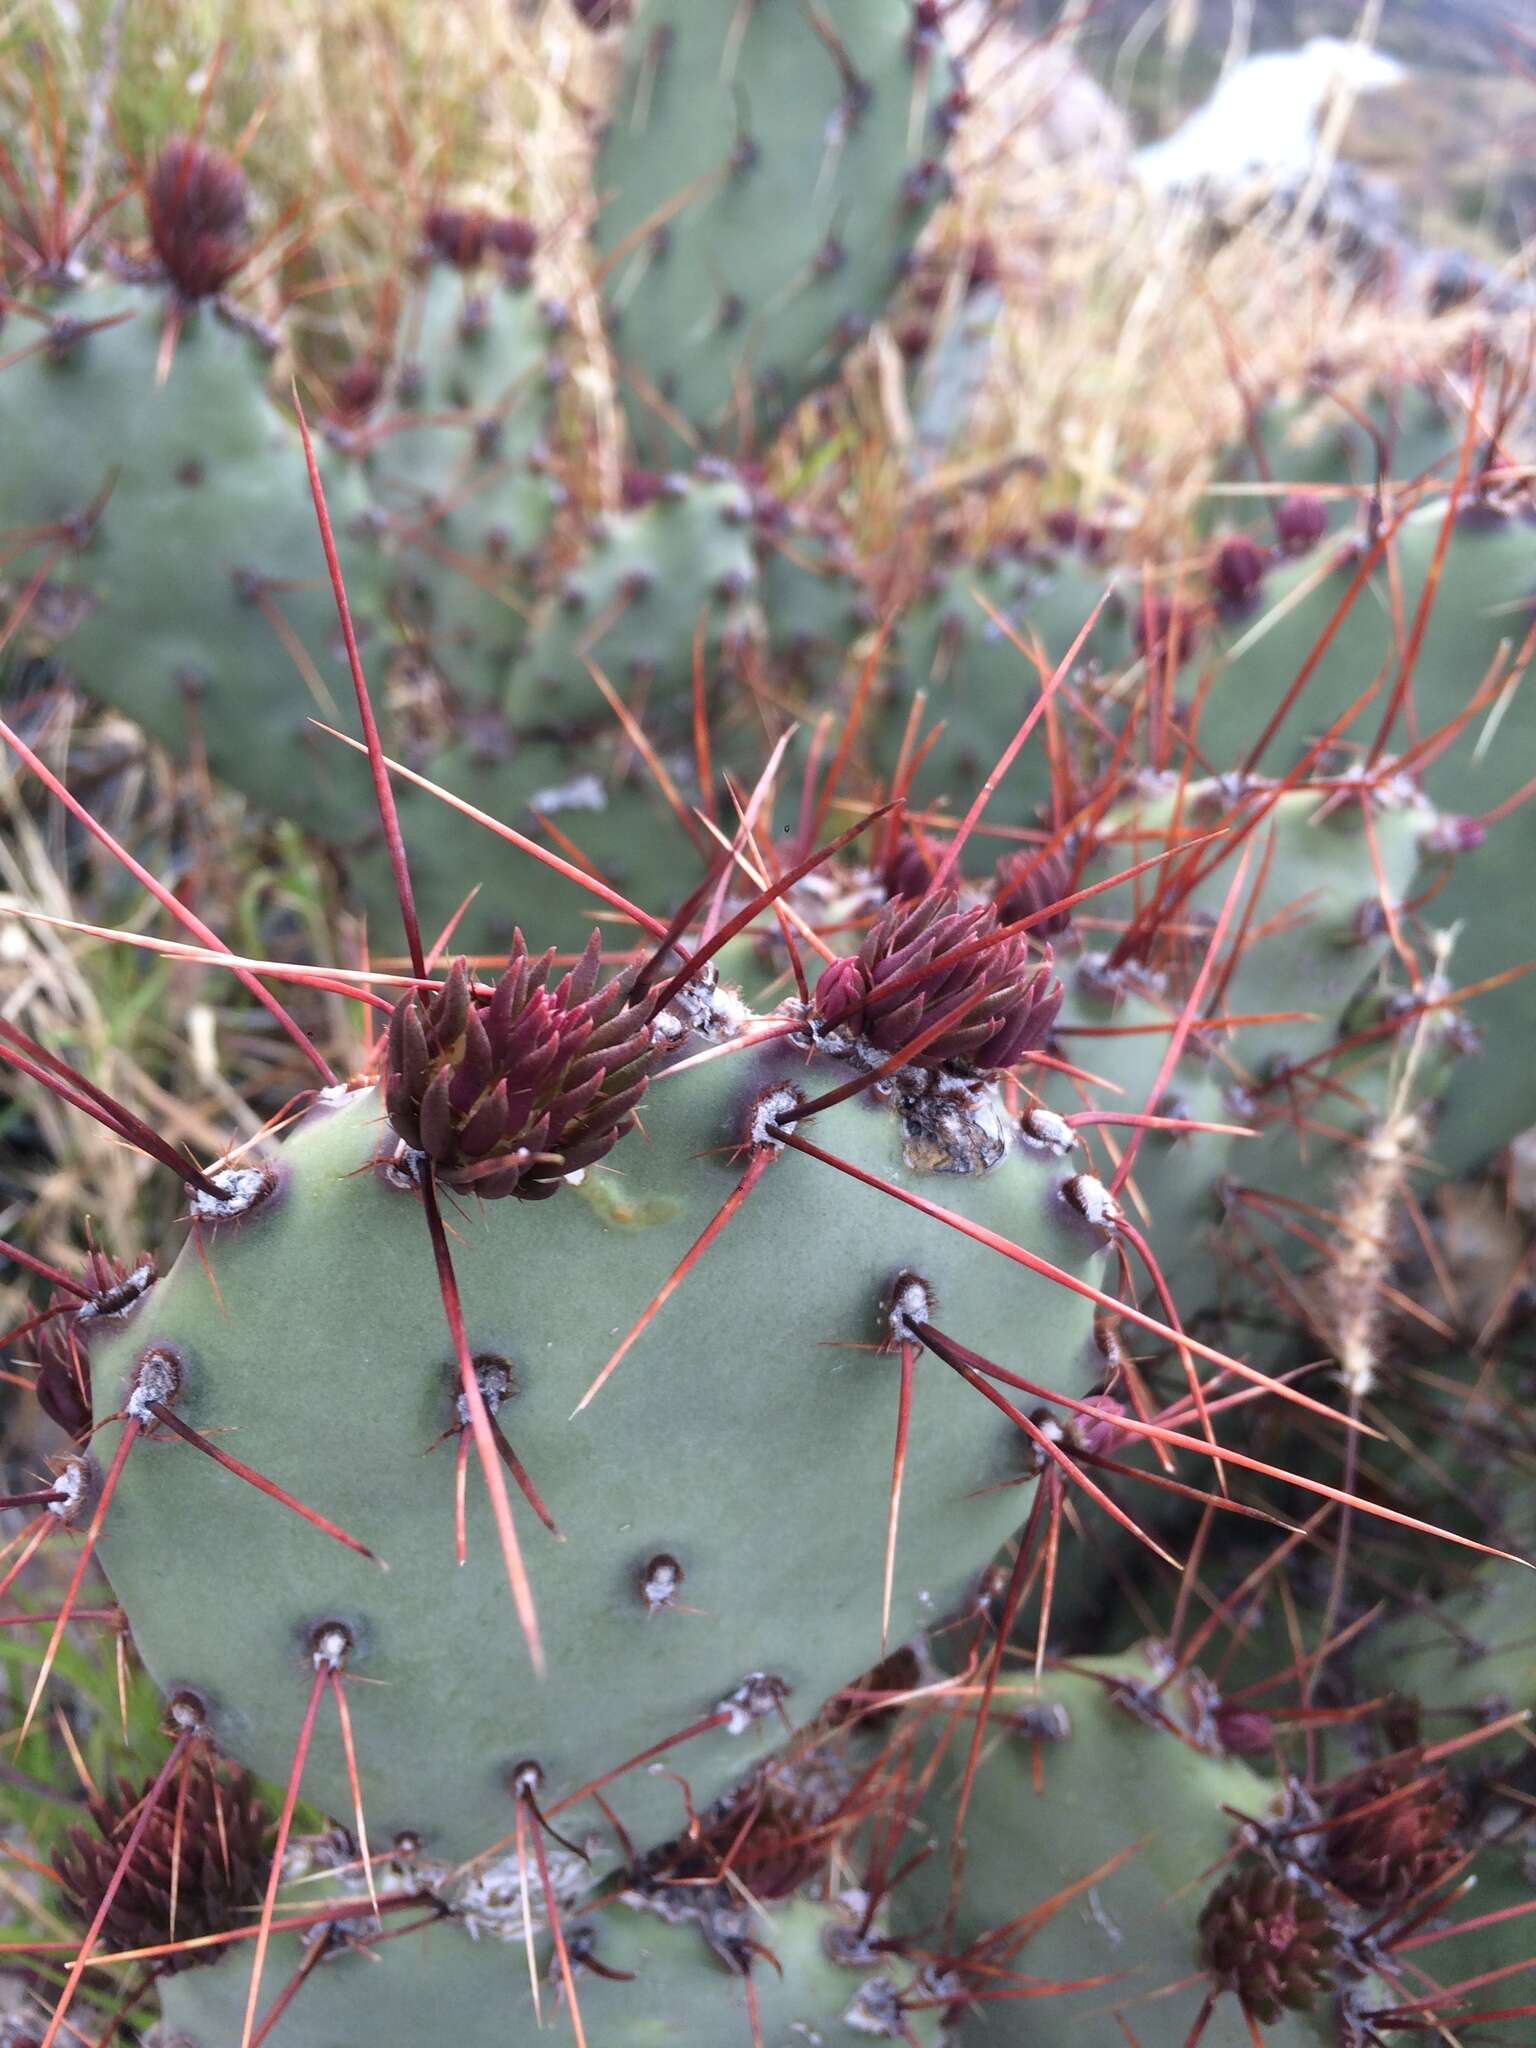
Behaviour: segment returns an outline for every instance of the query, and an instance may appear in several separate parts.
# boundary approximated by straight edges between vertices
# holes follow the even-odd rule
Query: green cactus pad
[[[1349,1139],[1366,1130],[1383,1105],[1394,1040],[1352,1055],[1346,1100],[1324,1099],[1305,1134],[1295,1127],[1283,1076],[1346,1037],[1386,946],[1376,910],[1383,886],[1395,909],[1408,899],[1435,813],[1411,788],[1391,786],[1372,801],[1369,835],[1358,802],[1339,805],[1326,794],[1253,785],[1241,796],[1216,784],[1155,783],[1106,815],[1100,863],[1110,870],[1222,826],[1233,833],[1257,818],[1241,896],[1229,919],[1229,940],[1246,931],[1222,1005],[1227,1015],[1271,1019],[1223,1032],[1192,1033],[1154,1113],[1256,1128],[1259,1138],[1147,1132],[1136,1153],[1134,1215],[1142,1222],[1186,1312],[1216,1305],[1239,1281],[1232,1254],[1241,1232],[1214,1243],[1227,1179],[1292,1199],[1328,1200]],[[1160,1072],[1172,1029],[1200,960],[1187,929],[1213,926],[1235,881],[1236,858],[1211,848],[1204,873],[1139,958],[1108,966],[1108,949],[1153,896],[1151,876],[1102,893],[1078,914],[1107,945],[1067,967],[1060,1027],[1068,1057],[1124,1092],[1096,1091],[1098,1106],[1141,1112]],[[1057,1076],[1044,1089],[1054,1107],[1071,1109],[1079,1097]]]
[[[776,2048],[811,2042],[854,2045],[873,2036],[938,2048],[941,2021],[932,2007],[903,2008],[900,2033],[874,2025],[890,1996],[921,1997],[909,1967],[874,1956],[853,1967],[832,1961],[825,1938],[845,1922],[835,1908],[800,1900],[749,1917],[751,1938],[765,1951],[749,1967],[761,2034],[755,2037],[746,1979],[710,1948],[699,1928],[616,1906],[565,1920],[567,1940],[599,1966],[576,1968],[576,1992],[588,2041],[618,2048],[752,2048],[754,2037]],[[472,1939],[451,1919],[386,1939],[359,1953],[340,1946],[311,1973],[275,2036],[284,2048],[361,2048],[361,2044],[452,2041],[456,2048],[523,2048],[571,2033],[559,1966],[546,1937],[539,1944],[543,2024],[536,2017],[521,1936]],[[165,2022],[158,2048],[228,2048],[239,2039],[250,1969],[238,1953],[232,1960],[174,1977],[163,1987]],[[297,1935],[275,1937],[263,1981],[263,2012],[306,1957]],[[422,1917],[406,1911],[402,1924]]]
[[[169,302],[158,289],[124,284],[67,291],[53,301],[55,344],[0,373],[0,436],[8,450],[0,496],[0,527],[39,527],[96,513],[55,566],[27,624],[35,639],[54,642],[71,673],[179,755],[201,752],[214,772],[344,847],[373,829],[367,777],[338,772],[338,747],[309,724],[316,717],[353,731],[356,717],[300,446],[263,391],[264,358],[214,305],[180,308],[173,355],[165,356]],[[325,481],[365,645],[378,610],[372,545],[349,549],[348,538],[369,514],[355,467],[329,459]]]
[[[1074,551],[1039,555],[1019,548],[940,570],[902,616],[892,643],[887,694],[877,745],[879,766],[893,772],[916,691],[926,692],[924,732],[941,723],[944,729],[919,770],[912,793],[916,803],[953,802],[990,772],[1040,695],[1043,673],[991,614],[997,614],[1027,647],[1038,639],[1046,676],[1066,655],[1105,594],[1105,574]],[[1053,791],[1049,729],[1041,723],[1015,761],[987,808],[987,821],[994,825],[1033,824]],[[1074,686],[1100,670],[1119,669],[1130,657],[1130,624],[1125,597],[1112,592],[1080,654]]]
[[[528,630],[539,559],[548,542],[562,490],[550,472],[549,451],[559,379],[560,314],[542,303],[523,273],[467,272],[445,261],[429,262],[401,323],[391,409],[380,415],[367,434],[369,480],[379,509],[389,517],[398,564],[391,598],[400,621],[424,643],[437,667],[467,699],[497,698]]]
[[[1482,1568],[1476,1583],[1392,1620],[1368,1637],[1362,1659],[1366,1681],[1413,1698],[1437,1712],[1491,1718],[1514,1712],[1536,1711],[1536,1574],[1507,1565],[1492,1562]]]
[[[833,706],[841,678],[856,668],[855,648],[870,622],[865,593],[847,542],[835,527],[824,527],[780,514],[759,526],[759,599],[775,681],[816,710]]]
[[[895,1201],[792,1151],[774,1159],[738,1217],[581,1415],[571,1414],[595,1374],[739,1179],[731,1160],[762,1090],[841,1076],[760,1050],[654,1081],[641,1134],[551,1203],[453,1204],[449,1216],[471,1347],[511,1363],[505,1429],[568,1539],[558,1544],[516,1503],[548,1655],[549,1679],[535,1680],[512,1613],[482,1479],[471,1470],[468,1567],[453,1566],[451,1444],[423,1455],[456,1418],[452,1356],[417,1198],[372,1170],[382,1120],[371,1090],[310,1116],[278,1154],[279,1192],[240,1223],[202,1229],[122,1340],[95,1356],[98,1413],[115,1413],[145,1347],[171,1345],[185,1364],[184,1415],[377,1550],[388,1576],[173,1440],[134,1449],[103,1539],[102,1557],[156,1680],[206,1693],[220,1744],[270,1778],[284,1777],[308,1686],[307,1629],[334,1616],[355,1632],[355,1713],[366,1806],[381,1839],[411,1828],[439,1855],[464,1856],[513,1824],[504,1773],[522,1757],[542,1763],[550,1801],[713,1712],[754,1672],[782,1679],[791,1723],[878,1656],[887,1496],[896,1416],[896,1364],[874,1352],[892,1282],[905,1269],[924,1275],[967,1338],[986,1350],[1030,1328],[1038,1371],[1071,1392],[1092,1381],[1091,1304]],[[932,1360],[918,1374],[891,1626],[894,1641],[965,1596],[971,1573],[1021,1517],[1019,1444],[1003,1418]],[[903,1162],[903,1126],[890,1108],[854,1100],[813,1120],[816,1143],[976,1218],[1073,1273],[1097,1272],[1103,1246],[1059,1194],[1060,1163],[1017,1146],[991,1174],[919,1172]],[[771,1711],[733,1735],[716,1728],[667,1759],[707,1801],[783,1734]],[[634,1771],[604,1794],[638,1845],[672,1834],[684,1817],[676,1782]],[[349,1810],[335,1721],[324,1716],[305,1786],[330,1811]],[[684,1565],[683,1612],[649,1612],[642,1568],[659,1553]],[[166,1561],[194,1551],[202,1561],[196,1596]]]
[[[1301,402],[1267,408],[1261,422],[1261,437],[1272,476],[1285,484],[1348,485],[1363,492],[1376,486],[1379,450],[1385,461],[1385,475],[1396,481],[1414,481],[1425,475],[1445,484],[1454,476],[1466,422],[1449,416],[1431,386],[1411,382],[1397,389],[1376,391],[1359,411],[1381,438],[1379,444],[1363,423],[1323,393]]]
[[[671,747],[690,730],[695,642],[702,628],[707,680],[717,681],[722,648],[743,649],[751,633],[757,580],[750,492],[724,470],[701,478],[665,477],[653,501],[600,522],[589,535],[585,552],[543,606],[528,648],[507,683],[506,709],[518,730],[573,735],[610,731],[615,721],[590,670],[597,668],[658,746]]]
[[[1412,673],[1411,706],[1393,724],[1389,752],[1436,732],[1462,712],[1502,659],[1507,670],[1529,627],[1536,579],[1536,530],[1528,516],[1475,502],[1451,523],[1438,583]],[[1385,567],[1379,565],[1268,745],[1260,767],[1281,773],[1375,682],[1381,686],[1340,738],[1352,755],[1370,747],[1383,720],[1446,528],[1446,505],[1435,500],[1412,512],[1392,543],[1396,571],[1390,591]],[[1208,759],[1236,763],[1254,746],[1311,655],[1355,577],[1359,553],[1332,541],[1266,579],[1263,610],[1242,622],[1201,714],[1199,744]],[[1536,1118],[1536,1085],[1524,1050],[1536,1025],[1536,978],[1525,973],[1475,1001],[1468,1016],[1484,1037],[1482,1056],[1463,1065],[1436,1129],[1436,1157],[1452,1170],[1468,1167]],[[1456,986],[1471,986],[1525,964],[1531,950],[1505,922],[1485,915],[1500,876],[1528,866],[1536,817],[1528,803],[1493,825],[1488,845],[1462,857],[1427,913],[1439,927],[1462,925],[1449,969]],[[1517,794],[1528,780],[1536,729],[1536,696],[1519,685],[1480,711],[1423,770],[1424,788],[1442,813],[1481,817]]]
[[[918,9],[884,0],[846,0],[831,14],[776,0],[752,0],[744,7],[699,7],[690,0],[641,0],[627,30],[622,75],[597,154],[595,180],[600,204],[594,232],[608,330],[618,359],[625,407],[641,459],[666,465],[711,448],[734,456],[766,442],[804,396],[834,373],[843,354],[881,312],[945,182],[938,164],[952,73],[936,28],[919,26]]]
[[[953,1953],[1033,1912],[1041,1921],[1005,1967],[1044,1987],[1104,1976],[1109,1982],[1015,2000],[975,2001],[959,2033],[963,2042],[1029,2043],[1029,2048],[1115,2048],[1130,2037],[1142,2048],[1184,2048],[1210,1982],[1201,1966],[1197,1921],[1233,1843],[1236,1824],[1228,1807],[1261,1819],[1271,1803],[1271,1787],[1244,1763],[1201,1748],[1134,1713],[1128,1705],[1155,1675],[1151,1666],[1135,1656],[1086,1659],[1034,1682],[1005,1677],[966,1819],[963,1882],[953,1920]],[[949,1842],[955,1799],[972,1728],[962,1715],[924,1808],[937,1846],[896,1899],[897,1931],[938,1926],[949,1910]],[[1290,2015],[1262,2029],[1266,2048],[1311,2048],[1335,2038],[1327,2013]],[[1251,2048],[1251,2036],[1234,1997],[1219,1998],[1200,2048]],[[1177,1721],[1184,1711],[1181,1683],[1159,1698],[1162,1709]],[[1016,1732],[1007,1725],[1024,1708],[1032,1711],[1042,1736]],[[1054,1912],[1045,1909],[1057,1893],[1069,1893]]]

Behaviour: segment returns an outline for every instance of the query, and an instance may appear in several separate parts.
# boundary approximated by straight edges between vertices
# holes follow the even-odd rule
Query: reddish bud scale
[[[928,964],[998,929],[997,911],[989,904],[961,912],[955,890],[942,890],[913,900],[895,900],[880,914],[856,955],[835,960],[824,970],[813,997],[813,1018],[828,1030],[892,1055],[950,1013],[956,1021],[916,1056],[914,1064],[931,1069],[957,1064],[974,1071],[1005,1070],[1045,1039],[1054,1023],[1063,995],[1047,964],[1034,965],[1021,935],[926,974]]]
[[[51,1297],[49,1307],[60,1311],[37,1329],[31,1341],[38,1372],[36,1390],[38,1402],[46,1416],[77,1443],[85,1443],[93,1422],[88,1359],[76,1336],[72,1299],[58,1291]]]
[[[395,1006],[388,1033],[384,1099],[391,1125],[409,1148],[426,1156],[447,1186],[489,1198],[544,1199],[556,1192],[564,1177],[601,1159],[630,1128],[657,1055],[644,1006],[631,1001],[628,972],[599,987],[600,941],[595,931],[578,964],[551,990],[547,985],[554,953],[532,960],[518,931],[507,967],[489,1000],[475,994],[466,962],[458,960],[435,993],[413,990]]]
[[[182,296],[193,301],[221,292],[245,260],[248,248],[248,187],[239,169],[229,158],[195,141],[176,139],[166,144],[144,184],[144,200],[152,243],[162,265]]]

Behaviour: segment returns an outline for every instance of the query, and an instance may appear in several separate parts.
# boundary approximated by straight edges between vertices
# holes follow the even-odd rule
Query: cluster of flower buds
[[[162,266],[184,299],[195,300],[213,296],[223,290],[248,256],[248,187],[234,161],[199,142],[178,138],[166,144],[144,182],[144,202],[152,244]]]
[[[1322,1899],[1298,1880],[1259,1863],[1229,1875],[1210,1896],[1199,1920],[1204,1958],[1218,1983],[1236,1993],[1246,2014],[1261,2024],[1273,2025],[1285,2010],[1304,2011],[1333,1980],[1338,1939]]]
[[[928,892],[937,866],[938,854],[904,829],[896,836],[880,866],[879,882],[887,898],[919,898]]]
[[[1427,1892],[1461,1860],[1462,1852],[1455,1838],[1459,1801],[1440,1778],[1430,1775],[1415,1783],[1410,1771],[1382,1767],[1360,1774],[1336,1791],[1329,1804],[1323,1868],[1328,1880],[1351,1901],[1373,1912],[1414,1901]]]
[[[1040,941],[1058,937],[1070,927],[1072,910],[1057,907],[1072,888],[1070,864],[1065,854],[1058,849],[1042,851],[1026,850],[1005,857],[998,865],[993,882],[993,900],[1001,923],[1007,924],[1032,916],[1037,920],[1030,928],[1031,935]]]
[[[1007,1069],[1044,1041],[1054,1024],[1063,994],[1048,962],[1035,962],[1022,935],[981,946],[1001,924],[996,908],[990,903],[962,911],[955,890],[945,888],[919,898],[896,898],[879,914],[856,954],[833,961],[824,970],[813,994],[810,1023],[824,1050],[856,1052],[878,1064],[947,1018],[948,1025],[912,1059],[921,1068],[987,1072]]]
[[[518,931],[507,968],[489,996],[475,989],[467,964],[457,960],[439,988],[412,990],[394,1007],[388,1033],[384,1093],[388,1120],[408,1148],[425,1156],[446,1186],[485,1197],[547,1198],[572,1173],[601,1159],[629,1129],[658,1052],[645,1003],[634,1000],[631,972],[600,985],[599,935],[595,932],[577,963],[552,989],[548,984],[555,954],[531,958]]]
[[[464,270],[473,270],[494,255],[515,266],[526,266],[537,249],[537,232],[529,221],[519,216],[497,216],[465,209],[435,207],[428,210],[423,219],[423,237],[432,254]]]
[[[193,1946],[197,1938],[247,1927],[267,1880],[272,1823],[249,1775],[234,1766],[212,1761],[197,1744],[161,1791],[132,1859],[121,1876],[99,1936],[104,1947],[114,1950],[154,1949],[171,1942],[187,1943],[158,1958],[156,1968],[162,1974],[220,1960],[224,1948]],[[151,1788],[120,1779],[114,1788],[90,1801],[92,1826],[71,1826],[53,1868],[72,1918],[89,1926],[118,1875],[124,1842]]]

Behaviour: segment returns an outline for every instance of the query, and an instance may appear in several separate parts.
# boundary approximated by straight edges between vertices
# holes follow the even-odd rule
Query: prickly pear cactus
[[[30,641],[56,650],[72,672],[179,755],[197,754],[260,803],[285,811],[344,845],[372,831],[368,777],[345,774],[314,719],[353,728],[350,688],[316,537],[313,507],[298,439],[266,397],[267,348],[219,301],[186,301],[156,281],[59,284],[45,296],[51,325],[44,344],[0,374],[0,429],[6,442],[3,524],[43,530],[37,561],[48,573],[23,624]],[[363,483],[351,465],[330,461],[325,481],[337,530],[347,535],[369,516]],[[358,550],[353,599],[360,620],[379,617],[367,550]]]
[[[698,8],[683,0],[640,0],[626,30],[622,78],[607,115],[594,169],[598,208],[594,231],[606,320],[634,444],[646,461],[672,466],[704,448],[736,456],[766,443],[803,397],[826,380],[894,294],[906,259],[946,184],[940,161],[956,104],[936,7],[853,0],[832,12],[765,0],[737,8]]]
[[[952,1822],[974,1723],[963,1712],[941,1758],[924,1814],[936,1846],[899,1899],[899,1917],[914,1930],[945,1923],[951,1951],[977,1987],[959,2038],[981,2042],[1030,2041],[1031,2048],[1132,2038],[1148,2048],[1185,2048],[1208,1999],[1213,2006],[1197,2039],[1211,2048],[1249,2048],[1252,2038],[1237,1985],[1256,1985],[1266,1924],[1261,1914],[1248,1939],[1212,1939],[1224,1871],[1261,1870],[1234,1855],[1242,1813],[1262,1822],[1272,1807],[1273,1789],[1247,1762],[1223,1750],[1220,1721],[1189,1722],[1200,1674],[1174,1674],[1136,1653],[1081,1661],[1038,1682],[1009,1678],[996,1700],[965,1821],[958,1906],[950,1899]],[[1319,1939],[1279,1957],[1279,1997],[1260,2015],[1268,2048],[1302,2048],[1339,2039],[1330,2006],[1335,1974],[1330,1941]]]
[[[1506,861],[1526,859],[1533,813],[1520,799],[1528,776],[1530,693],[1522,685],[1536,583],[1536,532],[1525,509],[1474,493],[1459,508],[1434,498],[1407,513],[1371,560],[1367,543],[1331,540],[1262,576],[1252,607],[1229,627],[1227,658],[1200,711],[1199,745],[1214,760],[1242,760],[1264,740],[1262,768],[1283,774],[1307,746],[1332,733],[1335,763],[1353,761],[1381,741],[1391,753],[1425,746],[1421,776],[1426,792],[1450,821],[1466,821],[1452,841],[1469,851],[1432,903],[1436,924],[1459,928],[1452,969],[1456,986],[1475,987],[1519,964],[1494,920],[1478,914]],[[1480,1058],[1467,1062],[1436,1129],[1436,1155],[1453,1171],[1475,1163],[1536,1117],[1536,1098],[1524,1096],[1522,1053],[1536,1005],[1529,976],[1520,975],[1480,995],[1469,1016],[1484,1040]]]
[[[220,1745],[268,1777],[282,1777],[302,1717],[317,1630],[345,1630],[367,1810],[384,1840],[405,1829],[454,1860],[483,1847],[489,1814],[514,1818],[507,1774],[521,1759],[540,1763],[546,1804],[575,1803],[569,1826],[604,1827],[582,1788],[702,1721],[685,1754],[695,1798],[710,1799],[881,1648],[883,1557],[897,1395],[889,1316],[899,1276],[965,1309],[977,1343],[1000,1345],[1024,1321],[1054,1382],[1086,1392],[1095,1371],[1090,1302],[781,1142],[774,1123],[846,1074],[843,1063],[769,1048],[654,1077],[644,1131],[574,1187],[538,1183],[554,1200],[475,1201],[491,1167],[466,1171],[449,1203],[468,1341],[505,1434],[561,1533],[558,1540],[518,1508],[549,1673],[535,1677],[509,1610],[491,1515],[478,1491],[468,1507],[468,1562],[456,1568],[451,1537],[455,1444],[468,1441],[418,1190],[371,1088],[317,1107],[263,1166],[240,1170],[231,1215],[200,1214],[193,1243],[92,1365],[99,1417],[140,1414],[151,1381],[196,1430],[218,1433],[386,1561],[386,1574],[155,1428],[124,1468],[101,1554],[151,1670],[163,1686],[199,1692]],[[994,1229],[1076,1277],[1097,1272],[1103,1249],[1058,1161],[1014,1138],[988,1090],[937,1086],[892,1106],[857,1100],[818,1113],[806,1128],[819,1148]],[[1013,1435],[991,1408],[936,1364],[916,1385],[889,1631],[897,1640],[962,1596],[971,1572],[1017,1521]],[[684,1819],[673,1781],[630,1770],[603,1793],[633,1843],[659,1841]],[[754,1185],[679,1297],[644,1324],[645,1307],[743,1177]],[[317,1734],[306,1784],[332,1812],[346,1809],[344,1761],[335,1728]],[[440,1158],[438,1090],[402,1126]],[[196,1551],[202,1597],[165,1569],[166,1556]],[[582,1396],[635,1327],[636,1341],[588,1408]],[[565,1154],[574,1140],[557,1118],[525,1143]],[[677,1601],[652,1594],[658,1560],[672,1560]],[[472,1119],[462,1136],[475,1158],[486,1127]],[[415,1072],[409,1039],[391,1055]]]
[[[772,439],[889,306],[939,197],[961,89],[946,43],[1002,26],[917,0],[582,1],[617,31],[591,207],[596,284],[630,442],[583,473],[603,386],[536,291],[527,223],[438,205],[427,216],[389,347],[337,383],[319,455],[426,938],[354,1078],[300,1098],[208,1171],[0,1010],[0,1057],[182,1176],[188,1228],[161,1259],[15,1257],[48,1292],[11,1335],[63,1452],[0,1500],[6,1671],[20,1734],[0,1813],[56,1799],[25,1866],[45,1895],[7,2048],[144,2035],[149,1986],[164,2048],[332,2048],[398,2039],[788,2048],[801,2041],[1275,2048],[1529,2034],[1531,1596],[1507,1550],[1529,1547],[1520,1353],[1494,1358],[1524,1265],[1488,1317],[1441,1246],[1430,1166],[1486,1157],[1536,1113],[1520,1056],[1536,989],[1510,931],[1529,863],[1531,522],[1517,473],[1476,453],[1456,506],[1401,484],[1460,445],[1424,392],[1382,395],[1391,483],[1348,537],[1377,449],[1269,422],[1274,534],[1202,526],[1196,561],[1109,562],[1105,526],[1058,513],[1043,543],[1008,537],[1032,484],[947,488],[989,347],[1001,258],[964,223],[961,269],[916,304],[909,442],[864,446],[858,392],[824,436]],[[241,176],[201,144],[177,144],[142,180],[152,258],[18,237],[25,299],[4,300],[0,482],[9,689],[27,698],[46,656],[168,748],[329,843],[377,940],[401,905],[367,765],[314,724],[359,725],[295,424],[272,393],[272,341],[227,297],[249,244]],[[167,1708],[150,1775],[107,1767],[153,1717],[128,1697],[130,1640]],[[1029,744],[971,817],[978,790],[1086,626]],[[505,973],[424,957],[466,903],[454,948],[511,947]],[[557,876],[486,832],[488,821],[560,848]],[[866,483],[926,468],[907,520]],[[56,1722],[84,1797],[44,1784]],[[1483,983],[1481,1060],[1449,1002]]]
[[[370,488],[391,526],[396,565],[391,601],[396,621],[424,646],[434,666],[470,701],[500,698],[509,667],[525,640],[537,575],[564,492],[552,473],[555,409],[562,373],[559,351],[564,314],[538,296],[530,268],[537,240],[528,222],[437,208],[429,212],[413,290],[402,314],[388,386],[361,435]]]
[[[777,2043],[858,2041],[874,2036],[938,2048],[942,2018],[910,1967],[881,1957],[873,1939],[857,1947],[837,1940],[853,1923],[839,1908],[802,1900],[751,1915],[734,1951],[694,1926],[612,1904],[569,1923],[565,1932],[587,2037],[623,2048],[716,2048],[757,2038]],[[478,1900],[456,1918],[433,1921],[429,1909],[401,1915],[402,1931],[358,1945],[319,1930],[328,1947],[279,2038],[294,2048],[329,2048],[343,2041],[428,2039],[443,2033],[470,2048],[524,2048],[569,2022],[558,1963],[544,1939],[539,1948],[541,2007],[535,2008],[513,1876],[500,1922]],[[246,1971],[227,1961],[215,1969],[183,1972],[165,1986],[163,2048],[213,2048],[238,2040],[246,1994]],[[313,1953],[300,1937],[288,1934],[272,1943],[273,1987],[287,1982]]]
[[[1068,654],[1106,595],[1106,573],[1077,546],[1033,548],[1001,548],[982,561],[933,567],[923,588],[899,617],[891,647],[887,693],[876,746],[877,760],[887,774],[895,770],[918,691],[926,697],[922,730],[943,727],[912,783],[914,801],[933,803],[958,788],[974,787],[992,769],[1041,695],[1042,685]],[[1071,762],[1075,742],[1060,735],[1075,728],[1045,725],[1017,757],[988,808],[990,823],[1015,826],[1033,824],[1053,789],[1053,751],[1057,756],[1056,781]],[[1127,664],[1131,654],[1131,608],[1123,594],[1111,591],[1078,657],[1068,694]]]

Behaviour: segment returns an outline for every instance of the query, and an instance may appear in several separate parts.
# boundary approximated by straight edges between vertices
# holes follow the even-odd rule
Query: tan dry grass
[[[1202,210],[1149,195],[1132,175],[1124,138],[1080,106],[1072,115],[1082,146],[1063,155],[1060,124],[1041,117],[1064,70],[1061,45],[1035,46],[991,28],[976,51],[970,76],[976,102],[957,140],[957,199],[933,225],[932,247],[957,272],[983,237],[995,247],[1004,306],[970,443],[930,488],[956,494],[1006,474],[969,523],[977,541],[1037,523],[1042,503],[1114,513],[1132,558],[1178,555],[1222,460],[1244,429],[1243,388],[1256,400],[1302,398],[1321,364],[1333,389],[1358,402],[1380,378],[1427,378],[1464,392],[1468,342],[1479,336],[1517,362],[1530,344],[1530,315],[1495,320],[1479,308],[1435,317],[1410,298],[1366,290],[1332,244],[1257,214],[1217,247]],[[854,380],[857,425],[877,446],[861,467],[869,486],[862,509],[879,539],[893,538],[909,511],[902,468],[883,459],[903,424],[890,418],[891,379],[878,373]],[[1521,455],[1533,448],[1529,415]]]
[[[148,897],[123,879],[107,852],[89,845],[32,784],[0,764],[0,1014],[200,1161],[212,1161],[260,1128],[253,1101],[275,1106],[307,1082],[307,1072],[224,971],[164,959],[68,930],[48,920],[89,922],[130,931],[161,929],[167,920]],[[19,1237],[35,1254],[71,1270],[87,1240],[128,1259],[166,1236],[183,1200],[173,1177],[29,1078],[0,1067],[0,1103],[8,1113],[0,1197],[0,1238]],[[87,788],[95,814],[151,870],[170,877],[237,945],[260,849],[243,831],[239,804],[203,793],[121,718],[82,707],[58,691],[44,749],[56,771]],[[345,1071],[360,1058],[355,1017],[333,1000],[317,1016],[332,1060]],[[11,1270],[0,1281],[0,1330],[20,1320],[38,1286]],[[83,774],[74,763],[106,758],[111,772]]]

